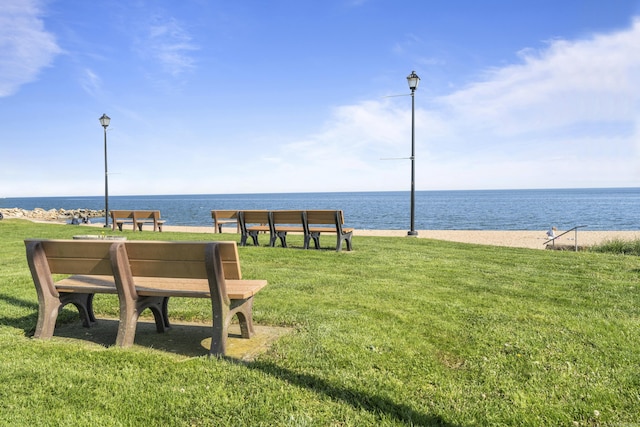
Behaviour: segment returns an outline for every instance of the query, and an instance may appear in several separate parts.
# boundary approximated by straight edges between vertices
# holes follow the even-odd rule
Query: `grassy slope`
[[[635,257],[504,248],[431,241],[424,239],[358,237],[353,253],[258,247],[239,248],[245,278],[266,278],[270,285],[256,297],[254,319],[259,324],[294,326],[297,332],[281,339],[268,353],[246,366],[223,360],[193,359],[185,361],[168,354],[146,349],[100,349],[81,343],[31,340],[37,316],[37,301],[24,256],[24,237],[68,238],[79,231],[76,227],[3,220],[0,228],[0,425],[96,424],[103,425],[573,425],[640,422],[639,260]],[[173,299],[170,310],[172,319],[209,321],[210,306],[202,300]],[[125,232],[129,239],[204,240],[213,235]],[[96,299],[97,316],[117,316],[117,301],[102,295]],[[66,308],[59,319],[63,322],[77,322],[77,312]],[[336,243],[328,236],[322,238],[327,247]],[[221,235],[221,239],[237,239],[237,235]],[[293,246],[303,243],[291,236]]]

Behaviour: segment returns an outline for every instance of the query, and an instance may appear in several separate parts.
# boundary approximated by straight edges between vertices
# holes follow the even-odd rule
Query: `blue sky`
[[[417,1],[407,5],[391,0],[274,0],[270,1],[146,0],[88,2],[84,0],[2,0],[0,8],[0,197],[104,195],[104,132],[97,119],[105,112],[112,119],[107,133],[110,195],[409,190],[410,160],[383,160],[411,155],[411,99],[409,93],[406,77],[414,69],[421,79],[416,95],[416,190],[595,187],[640,187],[640,0],[493,0]]]

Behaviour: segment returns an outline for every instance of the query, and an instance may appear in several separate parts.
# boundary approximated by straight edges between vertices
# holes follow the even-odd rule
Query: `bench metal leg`
[[[62,308],[68,304],[72,304],[77,308],[84,327],[89,328],[96,320],[93,310],[93,300],[94,294],[74,293],[64,293],[60,292],[60,308]]]
[[[337,238],[337,242],[336,251],[339,251],[338,252],[342,250],[342,242],[345,241],[347,246],[347,250],[350,251],[352,250],[352,243],[351,241],[352,233],[348,233],[346,234],[338,235]]]
[[[257,231],[250,231],[249,234],[252,238],[253,242],[255,246],[259,246],[258,233]]]
[[[243,234],[241,235],[240,246],[246,246],[249,235],[252,239],[255,246],[259,246],[258,236],[258,232],[248,232],[247,234]]]
[[[287,232],[281,231],[277,232],[277,236],[273,235],[271,235],[270,242],[270,247],[275,247],[276,239],[279,238],[282,246],[283,248],[287,248],[286,238],[287,236]]]
[[[304,239],[304,249],[309,249],[310,245],[310,242],[313,238],[315,249],[319,249],[320,247],[320,240],[319,242],[320,237],[320,233],[314,232],[313,232],[309,234],[305,234]]]

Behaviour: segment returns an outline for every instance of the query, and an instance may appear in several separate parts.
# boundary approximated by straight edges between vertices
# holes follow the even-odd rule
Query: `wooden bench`
[[[295,232],[304,233],[304,228],[303,224],[304,220],[304,211],[296,210],[278,210],[270,212],[271,237],[270,244],[271,247],[275,246],[276,238],[280,239],[282,247],[286,248],[287,246],[286,237],[288,232]]]
[[[248,211],[238,211],[238,220],[240,228],[241,238],[240,245],[245,247],[248,237],[251,237],[255,246],[259,246],[258,234],[260,233],[271,232],[270,219],[270,215],[268,211],[264,210],[252,210]],[[271,245],[271,240],[275,239],[273,232],[269,242]]]
[[[97,240],[71,240],[59,241],[37,240],[25,240],[27,260],[37,292],[39,307],[38,318],[34,338],[50,338],[53,334],[59,310],[67,304],[73,304],[78,310],[84,327],[88,327],[96,320],[93,312],[92,303],[94,295],[98,293],[117,294],[110,257],[110,249],[115,241]],[[52,274],[73,274],[74,276],[55,282]]]
[[[342,210],[310,210],[305,212],[303,224],[305,228],[305,249],[309,248],[310,239],[313,239],[316,248],[320,247],[319,237],[321,233],[336,233],[337,236],[336,251],[341,251],[342,247],[342,241],[346,242],[347,250],[352,251],[352,242],[353,228],[344,228],[344,216]],[[333,225],[332,227],[324,226],[325,223]],[[317,226],[319,223],[323,226]]]
[[[149,307],[153,314],[158,332],[163,332],[170,327],[168,316],[168,302],[170,297],[210,298],[212,306],[213,328],[210,355],[224,356],[229,324],[237,314],[243,338],[250,338],[254,333],[252,318],[253,296],[268,283],[264,280],[242,280],[236,242],[152,242],[136,241],[120,242],[100,241],[26,240],[27,257],[37,291],[40,308],[35,338],[47,338],[52,336],[59,308],[71,302],[78,307],[85,327],[95,320],[91,302],[95,293],[117,293],[119,298],[120,316],[116,345],[125,347],[133,344],[139,314]],[[52,274],[73,274],[69,277],[54,283]]]
[[[157,231],[162,232],[162,227],[165,221],[160,219],[160,211],[156,210],[111,210],[110,213],[112,220],[112,228],[115,232],[116,226],[121,232],[124,224],[131,224],[133,231],[137,230],[142,231],[143,225],[147,223],[153,224],[153,231]]]
[[[236,224],[237,231],[240,231],[238,220],[238,211],[232,210],[211,210],[212,218],[214,222],[214,233],[222,233],[222,226],[225,224]]]

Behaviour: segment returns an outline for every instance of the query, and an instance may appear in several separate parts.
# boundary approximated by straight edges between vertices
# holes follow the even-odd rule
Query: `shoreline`
[[[418,230],[418,238],[440,240],[464,243],[522,248],[537,249],[546,249],[545,243],[548,239],[546,235],[546,230]],[[573,230],[556,240],[556,245],[575,246],[577,241],[578,246],[594,246],[612,240],[623,240],[627,241],[640,240],[640,231],[619,230],[601,231],[587,231],[579,228],[577,235]],[[397,237],[407,237],[407,230],[379,230],[358,229],[354,230],[354,236]],[[213,226],[178,226],[165,224],[163,230],[167,232],[206,233],[214,234]],[[236,227],[223,227],[223,233],[236,233]],[[103,224],[82,224],[77,227],[98,227],[103,228]],[[561,234],[564,230],[558,230],[557,234]]]

